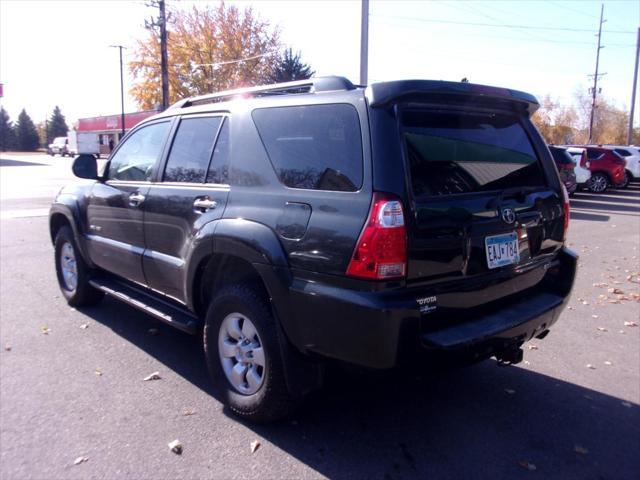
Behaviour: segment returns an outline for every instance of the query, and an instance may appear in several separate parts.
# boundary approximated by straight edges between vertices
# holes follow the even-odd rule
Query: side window
[[[631,156],[631,152],[627,151],[629,150],[619,149],[615,149],[614,151],[623,157]]]
[[[216,136],[222,119],[221,117],[198,117],[190,118],[182,118],[174,139],[164,173],[164,181],[175,182],[204,183],[212,153]]]
[[[603,155],[601,152],[593,150],[587,150],[587,156],[589,160],[596,160],[600,159]]]
[[[229,130],[229,119],[226,119],[220,131],[215,147],[212,159],[209,168],[206,180],[207,183],[213,183],[224,184],[228,183],[228,174],[230,155]]]
[[[355,108],[348,104],[317,105],[269,108],[253,110],[252,115],[260,136],[280,181],[288,187],[306,189],[340,191],[356,191],[361,187],[363,178],[363,160],[361,134],[358,114]]]
[[[153,172],[153,168],[161,152],[170,124],[169,122],[161,122],[144,127],[136,131],[127,139],[110,160],[108,174],[108,180],[139,181],[149,181]]]

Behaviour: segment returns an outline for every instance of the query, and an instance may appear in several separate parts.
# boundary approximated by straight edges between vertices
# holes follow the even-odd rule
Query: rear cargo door
[[[515,271],[556,251],[563,243],[563,200],[557,180],[553,182],[549,173],[555,174],[553,167],[545,169],[543,162],[553,162],[547,152],[537,153],[527,131],[528,118],[512,112],[466,111],[435,107],[407,107],[399,109],[402,139],[407,169],[412,212],[408,222],[408,282],[466,277],[500,271]]]

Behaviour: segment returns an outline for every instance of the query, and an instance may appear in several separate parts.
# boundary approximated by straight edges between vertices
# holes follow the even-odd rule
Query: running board
[[[198,330],[198,319],[187,311],[174,306],[143,291],[119,281],[107,278],[96,278],[90,280],[90,284],[97,289],[127,304],[152,316],[155,318],[189,334],[196,334]]]

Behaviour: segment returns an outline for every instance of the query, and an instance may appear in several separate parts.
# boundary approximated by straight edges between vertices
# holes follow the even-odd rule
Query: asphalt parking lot
[[[292,419],[268,427],[239,423],[215,398],[208,379],[199,338],[183,334],[107,297],[100,306],[80,311],[68,307],[59,293],[53,267],[53,252],[47,229],[47,206],[60,185],[70,180],[70,159],[0,154],[0,475],[1,479],[134,478],[504,478],[635,479],[640,477],[640,273],[640,183],[599,195],[578,192],[572,200],[569,245],[581,255],[578,277],[570,305],[547,338],[531,342],[525,350],[525,362],[513,367],[498,367],[494,360],[466,368],[400,379],[331,371],[326,388],[312,397]],[[182,455],[173,454],[166,445],[177,438],[185,445]],[[146,382],[142,379],[156,370],[162,379]],[[256,440],[261,444],[253,454],[250,444]]]

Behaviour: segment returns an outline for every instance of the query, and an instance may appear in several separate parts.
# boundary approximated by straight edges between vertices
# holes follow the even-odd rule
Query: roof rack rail
[[[323,92],[345,90],[352,90],[356,88],[347,78],[338,76],[325,76],[303,80],[260,86],[229,90],[187,98],[179,101],[170,106],[171,109],[178,108],[185,108],[190,106],[225,101],[237,96],[249,96],[254,97],[276,95]]]

